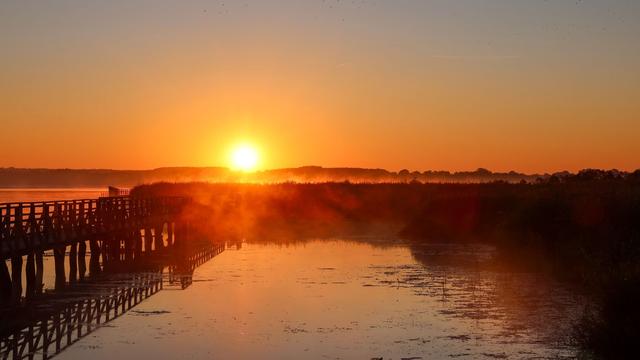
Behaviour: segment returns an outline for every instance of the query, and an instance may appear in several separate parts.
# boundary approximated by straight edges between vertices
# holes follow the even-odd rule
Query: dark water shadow
[[[225,244],[204,243],[179,254],[158,254],[150,257],[141,262],[112,264],[98,273],[58,290],[49,290],[34,298],[26,300],[17,305],[0,308],[0,358],[27,359],[41,358],[46,359],[53,357],[101,327],[108,326],[111,322],[134,308],[143,301],[163,290],[184,290],[192,284],[192,277],[194,270],[225,250]]]

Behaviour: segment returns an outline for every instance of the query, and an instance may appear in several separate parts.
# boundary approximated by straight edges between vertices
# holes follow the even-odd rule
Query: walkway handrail
[[[159,197],[141,198],[126,196],[104,197],[92,199],[53,201],[0,203],[0,259],[23,254],[26,250],[41,249],[46,249],[55,243],[66,244],[78,238],[85,239],[110,231],[127,228],[132,225],[143,225],[153,219],[176,215],[190,199],[183,197]]]

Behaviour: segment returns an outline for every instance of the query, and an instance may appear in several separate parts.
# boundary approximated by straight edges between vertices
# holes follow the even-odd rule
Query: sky
[[[238,143],[249,143],[259,149],[261,169],[311,165],[423,170],[469,170],[481,167],[499,171],[547,172],[591,168],[640,169],[640,1],[536,0],[399,0],[163,1],[54,1],[2,0],[0,8],[0,166],[28,167],[146,169],[167,166],[227,166],[231,149]]]

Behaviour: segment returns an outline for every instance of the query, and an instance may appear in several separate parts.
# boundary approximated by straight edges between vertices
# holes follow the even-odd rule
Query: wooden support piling
[[[0,259],[0,304],[7,303],[11,298],[12,285],[10,276],[6,261]]]
[[[134,255],[134,240],[133,235],[131,231],[129,231],[125,233],[125,237],[124,242],[125,243],[124,250],[125,254],[124,255],[124,261],[129,262],[133,261]]]
[[[35,282],[36,286],[35,291],[36,294],[40,294],[42,292],[44,284],[43,282],[44,278],[44,268],[43,251],[37,250],[35,253],[35,257],[36,273]]]
[[[86,258],[85,260],[87,247],[86,245],[86,241],[82,240],[84,241],[79,242],[78,247],[77,261],[78,263],[78,272],[79,278],[80,280],[84,280],[86,273]]]
[[[102,258],[102,263],[104,267],[108,267],[110,260],[110,251],[111,245],[107,238],[105,239],[100,241],[101,246],[100,246]]]
[[[92,239],[89,241],[90,247],[90,253],[89,270],[91,275],[98,274],[101,270],[100,261],[100,257],[101,251],[99,243],[96,239]]]
[[[171,248],[174,244],[174,223],[170,221],[170,222],[167,223],[168,243],[168,244]]]
[[[26,266],[25,270],[26,272],[26,297],[29,298],[35,296],[37,289],[36,277],[35,254],[31,253],[27,255]]]
[[[11,271],[12,291],[12,295],[11,300],[15,303],[19,302],[22,295],[22,289],[23,291],[22,282],[22,267],[23,263],[22,256],[15,256],[11,258]]]
[[[55,283],[55,288],[58,289],[64,288],[66,281],[64,261],[65,257],[66,247],[65,245],[56,247],[53,251],[54,253]]]
[[[163,225],[165,224],[160,224],[155,227],[154,231],[155,249],[156,251],[161,250],[164,248],[163,232]]]
[[[109,245],[110,255],[110,259],[109,259],[112,263],[116,263],[120,261],[121,249],[120,241],[120,237],[117,235],[113,235],[110,240]]]
[[[144,250],[146,254],[146,255],[150,255],[152,250],[153,236],[151,232],[151,228],[149,227],[145,227],[144,232],[144,244],[145,242]]]
[[[140,229],[136,228],[134,231],[133,235],[134,245],[134,256],[135,260],[140,258],[142,254],[143,240]]]
[[[43,256],[45,251],[52,251],[55,271],[55,288],[63,288],[68,280],[72,282],[84,279],[87,270],[86,257],[88,238],[91,255],[88,266],[90,274],[96,274],[112,262],[132,264],[157,251],[165,252],[181,242],[181,225],[174,222],[181,210],[188,202],[188,198],[134,198],[122,196],[80,200],[8,203],[0,203],[0,303],[20,301],[23,294],[23,271],[26,282],[25,297],[30,298],[42,292],[45,275]],[[66,269],[65,246],[70,246],[68,269]],[[23,257],[26,257],[26,265],[23,270]],[[167,235],[166,242],[164,235],[165,230]]]
[[[110,266],[110,245],[109,241],[105,239],[100,241],[100,253],[101,257],[100,259],[102,267],[104,270],[108,269]]]
[[[77,260],[78,262],[77,253],[77,243],[75,243],[70,245],[69,260],[69,281],[72,282],[76,282],[77,280],[78,266]]]

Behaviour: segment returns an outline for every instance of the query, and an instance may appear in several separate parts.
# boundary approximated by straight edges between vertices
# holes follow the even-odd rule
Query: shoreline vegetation
[[[577,288],[593,302],[576,326],[573,337],[580,346],[597,357],[614,358],[627,354],[634,349],[635,341],[640,338],[640,312],[637,308],[640,297],[640,171],[625,173],[615,171],[585,170],[576,174],[554,175],[539,179],[532,183],[496,181],[487,183],[425,183],[415,180],[404,183],[359,183],[341,182],[265,184],[159,183],[138,186],[131,190],[131,196],[184,195],[192,197],[193,201],[183,216],[188,217],[195,229],[215,236],[270,239],[284,239],[298,237],[326,237],[371,231],[389,235],[397,235],[414,245],[430,243],[479,243],[495,246],[499,259],[525,267],[529,271],[541,271]]]
[[[520,182],[533,182],[553,176],[560,177],[571,175],[568,171],[551,174],[526,174],[513,171],[507,172],[494,172],[482,168],[472,171],[460,171],[456,172],[428,170],[420,171],[401,170],[396,172],[383,169],[351,168],[326,168],[318,166],[304,166],[302,167],[265,170],[248,173],[236,171],[223,167],[167,167],[148,170],[77,169],[14,168],[10,167],[0,168],[0,188],[87,188],[113,186],[122,187],[132,187],[136,185],[160,182],[200,182],[233,183],[237,182],[268,183],[294,182],[303,183],[334,182],[348,181],[354,183],[401,183],[413,181],[432,183],[471,183],[501,181],[513,183]]]

